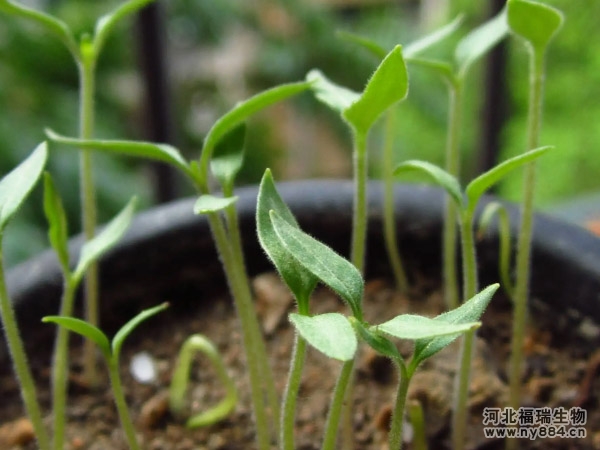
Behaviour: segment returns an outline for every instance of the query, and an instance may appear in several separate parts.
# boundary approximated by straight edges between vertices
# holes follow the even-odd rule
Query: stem
[[[461,349],[459,359],[459,371],[456,378],[456,387],[454,391],[454,410],[452,422],[452,434],[453,450],[462,450],[465,444],[468,408],[467,404],[470,380],[470,376],[475,330],[466,333],[461,341]],[[472,221],[473,211],[466,211],[461,219],[461,235],[464,284],[463,290],[464,294],[464,302],[476,295],[478,288],[476,258]]]
[[[343,364],[338,380],[335,387],[326,423],[324,439],[322,447],[322,450],[334,450],[336,447],[336,441],[338,428],[346,394],[346,389],[352,377],[354,364],[354,359],[353,359]]]
[[[80,78],[80,139],[89,139],[93,137],[94,124],[95,58],[90,53],[82,52],[78,63]],[[83,230],[86,241],[90,240],[94,237],[97,217],[93,171],[92,150],[80,149],[80,189],[82,212],[82,222]],[[98,266],[95,261],[88,268],[85,279],[85,315],[88,322],[97,327],[99,326],[99,291]],[[99,382],[96,366],[96,347],[90,340],[85,340],[84,349],[84,376],[92,386],[97,386]]]
[[[282,450],[294,450],[295,446],[294,439],[294,435],[295,417],[297,398],[300,386],[304,364],[306,351],[306,341],[296,333],[295,338],[288,381],[283,399],[282,414],[280,426],[280,442]]]
[[[351,252],[351,261],[362,275],[364,271],[364,263],[367,227],[367,208],[366,204],[367,174],[367,163],[366,136],[355,132],[354,170],[354,197],[353,220],[353,228]]]
[[[445,289],[446,302],[449,309],[453,309],[459,306],[459,300],[456,264],[456,250],[457,228],[456,218],[457,214],[457,207],[453,201],[447,195],[446,202],[443,236],[443,274]],[[460,171],[460,161],[459,140],[462,117],[462,81],[457,80],[453,82],[449,82],[449,98],[448,131],[446,145],[446,171],[459,179]]]
[[[395,404],[393,412],[390,432],[389,437],[389,450],[401,450],[403,442],[402,435],[403,435],[404,413],[408,388],[412,374],[410,376],[404,363],[400,361],[398,365],[400,373],[400,377],[397,391]]]
[[[109,370],[109,374],[115,403],[123,429],[125,433],[130,450],[140,450],[135,431],[127,406],[124,395],[118,368],[118,362],[116,357],[107,361]]]
[[[395,118],[395,109],[392,108],[386,115],[385,130],[385,138],[382,162],[382,169],[384,184],[384,192],[383,215],[385,244],[390,261],[397,288],[401,292],[406,292],[408,288],[408,279],[399,252],[398,247],[394,214],[394,208],[393,187],[394,183],[393,176],[394,163],[393,158],[393,141]]]
[[[52,394],[54,425],[53,448],[56,450],[64,450],[66,406],[68,382],[69,354],[68,356],[69,336],[69,330],[64,327],[58,327],[55,345],[53,368]],[[76,287],[77,284],[68,273],[63,276],[65,276],[64,289],[61,302],[60,316],[64,317],[68,317],[72,316]]]
[[[423,409],[419,401],[413,400],[408,405],[408,412],[411,424],[413,428],[413,439],[412,441],[414,450],[427,450],[427,443],[424,419]]]
[[[521,377],[523,357],[523,349],[527,316],[527,305],[529,290],[531,247],[533,224],[533,213],[536,172],[536,163],[530,163],[525,167],[524,192],[520,230],[518,238],[516,262],[516,281],[514,291],[513,335],[511,348],[509,406],[516,408],[520,406],[521,386]],[[527,140],[527,151],[537,147],[541,125],[544,81],[544,53],[533,51],[530,61],[530,87]],[[514,448],[510,441],[514,441],[509,438],[507,446]]]
[[[36,388],[24,348],[23,343],[20,337],[16,317],[9,298],[5,282],[2,250],[0,245],[0,317],[6,341],[13,363],[14,370],[20,385],[21,393],[27,414],[32,424],[40,450],[47,450],[51,449],[49,437],[43,424],[40,406],[37,400]]]

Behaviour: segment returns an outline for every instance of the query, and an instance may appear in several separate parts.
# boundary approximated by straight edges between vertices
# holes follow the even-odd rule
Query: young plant
[[[41,175],[47,160],[48,152],[46,143],[41,143],[30,155],[0,181],[0,318],[5,338],[19,384],[26,412],[32,424],[39,448],[43,450],[50,450],[50,441],[42,420],[41,409],[37,399],[35,384],[20,335],[16,317],[8,294],[4,275],[5,271],[3,262],[2,239],[7,226],[38,181]]]
[[[400,255],[396,232],[396,227],[394,215],[393,188],[394,181],[393,177],[394,159],[393,154],[397,107],[391,107],[385,116],[383,152],[381,166],[384,189],[383,202],[383,220],[385,244],[397,288],[401,292],[407,292],[409,281]],[[458,17],[454,21],[439,29],[403,47],[403,54],[405,58],[413,57],[442,41],[456,31],[462,21],[462,17]],[[377,43],[365,37],[346,32],[339,32],[338,35],[347,40],[355,43],[369,51],[380,60],[384,59],[388,52]]]
[[[310,86],[309,81],[281,85],[262,92],[238,104],[214,123],[204,140],[203,148],[198,161],[187,162],[177,149],[169,145],[130,141],[82,140],[61,136],[51,131],[46,131],[51,140],[72,147],[118,154],[165,162],[173,166],[189,179],[200,195],[194,207],[194,213],[206,215],[229,285],[241,325],[244,349],[248,366],[258,445],[259,450],[269,450],[271,443],[268,414],[270,408],[272,422],[279,423],[279,401],[257,318],[253,308],[251,291],[244,261],[232,184],[243,160],[243,125],[247,119],[257,112],[271,105],[307,90]],[[222,186],[225,197],[217,197],[210,192],[209,183],[211,170]],[[269,408],[265,408],[265,392]]]
[[[120,21],[136,12],[154,0],[130,0],[121,4],[111,12],[99,18],[92,35],[84,34],[78,41],[67,23],[51,15],[9,0],[0,0],[0,11],[12,16],[32,21],[60,40],[71,54],[78,68],[80,89],[79,100],[79,138],[84,139],[92,139],[94,132],[95,71],[102,50],[109,35]],[[86,240],[90,240],[95,236],[97,219],[92,154],[89,150],[82,149],[80,153],[80,188],[82,227]],[[99,295],[98,272],[96,262],[88,266],[85,281],[85,303],[87,320],[98,327]],[[85,376],[92,385],[97,383],[95,364],[95,349],[89,344],[84,351],[84,368]]]
[[[506,11],[502,10],[498,15],[472,31],[460,40],[454,51],[454,62],[449,62],[429,59],[418,56],[407,58],[408,63],[427,68],[440,75],[448,87],[449,101],[446,147],[446,171],[456,178],[460,178],[460,132],[463,126],[462,121],[462,105],[465,85],[468,72],[474,63],[481,58],[507,35]],[[446,300],[449,308],[455,308],[459,303],[458,287],[456,265],[456,246],[457,232],[455,219],[456,215],[456,204],[448,198],[446,206],[443,235],[443,274]]]
[[[408,314],[398,316],[380,325],[370,326],[363,318],[362,302],[364,281],[355,266],[323,244],[302,232],[277,192],[268,170],[261,184],[257,221],[263,229],[258,231],[261,243],[283,278],[297,298],[303,298],[303,304],[298,306],[301,313],[290,313],[290,320],[296,330],[296,343],[305,341],[329,357],[344,362],[333,395],[325,429],[322,450],[336,449],[337,430],[344,402],[345,392],[350,380],[359,336],[381,354],[391,358],[400,370],[401,374],[392,429],[390,433],[390,448],[396,449],[401,447],[404,408],[409,381],[420,363],[445,347],[460,335],[481,325],[477,322],[498,286],[491,286],[457,309],[432,319]],[[312,316],[308,312],[308,297],[305,301],[301,292],[311,292],[316,281],[327,285],[336,292],[350,308],[352,315],[347,317],[339,313],[328,313]],[[406,364],[395,346],[386,336],[415,341],[415,351],[410,364]],[[288,403],[295,405],[301,375],[295,368],[298,363],[293,355],[289,385],[296,385],[296,390],[286,389]],[[293,423],[293,411],[285,415],[285,420]],[[293,437],[289,436],[290,440],[285,449],[294,449]],[[294,427],[289,423],[282,423],[282,427]]]
[[[525,0],[508,0],[508,23],[511,31],[524,41],[529,52],[530,59],[529,80],[530,86],[526,149],[538,147],[541,126],[546,54],[548,46],[562,25],[563,15],[559,10],[537,2]],[[522,209],[520,231],[518,237],[516,263],[516,282],[514,290],[514,312],[510,364],[510,382],[509,407],[518,408],[520,404],[521,378],[529,286],[532,232],[533,228],[533,208],[536,172],[536,165],[532,163],[525,168]],[[516,441],[508,439],[508,448],[514,448]]]
[[[155,307],[143,311],[121,327],[110,342],[107,336],[98,328],[80,319],[62,316],[46,316],[41,320],[46,323],[55,323],[61,327],[79,334],[93,342],[100,350],[107,364],[115,402],[119,416],[130,450],[140,450],[141,447],[138,442],[133,424],[127,408],[119,371],[119,359],[122,346],[127,336],[144,321],[167,308],[169,303],[164,303]]]
[[[226,418],[236,407],[238,396],[234,383],[227,373],[225,365],[217,348],[205,335],[195,334],[186,339],[180,350],[177,363],[173,372],[169,393],[169,403],[171,413],[177,416],[181,415],[185,405],[185,396],[188,385],[191,366],[195,352],[200,352],[206,355],[215,368],[217,377],[225,388],[225,396],[218,404],[201,413],[191,416],[186,422],[187,428],[193,428],[212,425]]]
[[[44,209],[49,225],[48,233],[50,242],[56,253],[63,275],[64,285],[59,315],[65,317],[72,317],[76,291],[89,266],[93,264],[123,236],[131,221],[135,206],[135,198],[98,234],[84,243],[81,249],[78,263],[72,271],[70,265],[68,247],[68,235],[67,222],[62,202],[50,175],[46,173],[44,177]],[[68,377],[68,329],[60,328],[57,333],[52,366],[52,398],[54,425],[53,430],[53,449],[62,450],[65,444],[65,426]]]
[[[463,296],[465,300],[474,296],[478,289],[475,242],[473,231],[473,220],[477,204],[480,198],[488,189],[499,181],[511,171],[532,161],[547,152],[551,147],[541,147],[505,161],[471,181],[463,192],[457,179],[453,175],[434,165],[423,161],[408,161],[397,166],[395,170],[395,175],[402,175],[408,172],[418,172],[426,176],[429,180],[445,189],[455,204],[457,209],[460,232],[463,267]],[[467,417],[467,401],[474,336],[474,332],[467,332],[462,343],[457,389],[455,393],[455,400],[452,431],[453,449],[458,450],[463,449],[465,444]]]

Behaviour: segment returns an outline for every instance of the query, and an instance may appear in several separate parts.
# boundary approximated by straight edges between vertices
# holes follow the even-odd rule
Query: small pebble
[[[168,391],[164,390],[159,392],[144,403],[141,410],[138,420],[140,426],[145,429],[155,429],[157,426],[165,416],[169,409],[169,402]]]
[[[35,436],[33,427],[30,421],[26,418],[22,418],[6,423],[0,427],[0,448],[8,448],[19,445],[25,445],[34,440]]]

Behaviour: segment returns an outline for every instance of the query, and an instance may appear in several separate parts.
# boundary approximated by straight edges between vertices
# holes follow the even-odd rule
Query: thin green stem
[[[408,403],[408,412],[413,431],[413,438],[412,442],[414,450],[427,450],[427,442],[423,409],[420,402],[418,400],[414,400]]]
[[[64,327],[58,327],[55,345],[53,368],[52,391],[53,414],[54,420],[53,449],[58,450],[63,450],[65,437],[65,424],[68,380],[69,356],[68,348],[69,342],[69,330]],[[69,274],[65,274],[65,279],[60,311],[59,315],[63,317],[71,317],[73,314],[73,308],[76,288],[77,284]]]
[[[401,292],[406,292],[408,288],[408,279],[399,252],[396,231],[396,226],[394,214],[394,205],[393,190],[394,182],[393,173],[394,167],[393,148],[395,125],[396,109],[392,108],[386,115],[385,124],[385,129],[384,148],[382,162],[382,169],[384,189],[383,215],[385,244],[390,261],[397,288]]]
[[[523,357],[523,349],[527,316],[527,304],[529,293],[530,265],[533,224],[534,195],[536,179],[536,163],[530,163],[525,167],[521,224],[517,245],[516,268],[516,280],[514,292],[513,336],[511,345],[509,407],[518,408],[520,404],[521,390],[521,377]],[[544,53],[532,51],[530,62],[530,88],[528,118],[527,145],[527,150],[536,148],[538,144],[541,125],[544,81]],[[507,445],[512,448],[513,443]]]
[[[24,348],[23,342],[20,337],[16,317],[9,298],[5,282],[3,256],[1,246],[0,247],[0,317],[6,341],[13,363],[14,370],[20,385],[21,393],[27,414],[33,426],[38,444],[40,450],[50,450],[50,440],[43,424],[41,410],[37,398],[36,388]]]
[[[335,387],[326,423],[322,450],[332,450],[336,448],[336,443],[340,418],[345,402],[347,386],[352,378],[354,363],[354,359],[353,359],[343,364],[338,380]],[[349,408],[350,404],[345,406]]]
[[[94,133],[95,73],[96,61],[89,52],[82,51],[80,60],[78,61],[80,80],[80,127],[79,138],[84,139],[91,139]],[[87,242],[94,237],[97,220],[96,201],[93,172],[93,154],[91,150],[80,149],[80,185],[83,233]],[[88,322],[97,327],[99,326],[99,291],[98,268],[97,263],[93,262],[87,270],[85,280],[85,315]],[[99,382],[96,367],[96,350],[94,344],[86,339],[84,346],[84,375],[92,386],[97,386]]]
[[[453,309],[459,306],[459,295],[456,266],[457,214],[457,205],[447,196],[443,233],[443,273],[446,302],[449,309]],[[460,175],[460,150],[459,146],[462,115],[462,83],[459,79],[449,84],[449,99],[448,130],[446,144],[446,171],[458,179]]]
[[[412,374],[409,375],[408,370],[402,361],[397,364],[400,373],[394,409],[392,415],[391,425],[389,437],[389,450],[401,450],[403,442],[403,434],[404,414],[408,389]]]
[[[118,413],[130,450],[140,450],[141,448],[138,443],[134,427],[127,407],[120,377],[118,358],[114,355],[108,362],[107,360],[110,379],[115,403]]]
[[[360,272],[364,273],[364,264],[367,228],[367,211],[366,196],[368,172],[367,171],[367,159],[366,136],[355,132],[355,146],[353,158],[354,164],[354,196],[353,223],[351,253],[351,261]]]
[[[296,333],[294,343],[294,347],[291,359],[291,364],[287,383],[283,399],[282,414],[280,428],[280,442],[282,450],[294,450],[295,446],[294,438],[295,420],[295,416],[298,393],[300,388],[306,352],[306,341]]]

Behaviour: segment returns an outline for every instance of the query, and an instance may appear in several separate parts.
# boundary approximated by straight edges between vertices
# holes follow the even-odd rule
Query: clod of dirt
[[[33,427],[30,421],[25,418],[19,418],[19,419],[6,423],[0,427],[0,448],[8,448],[20,445],[24,445],[34,440],[35,436]]]

